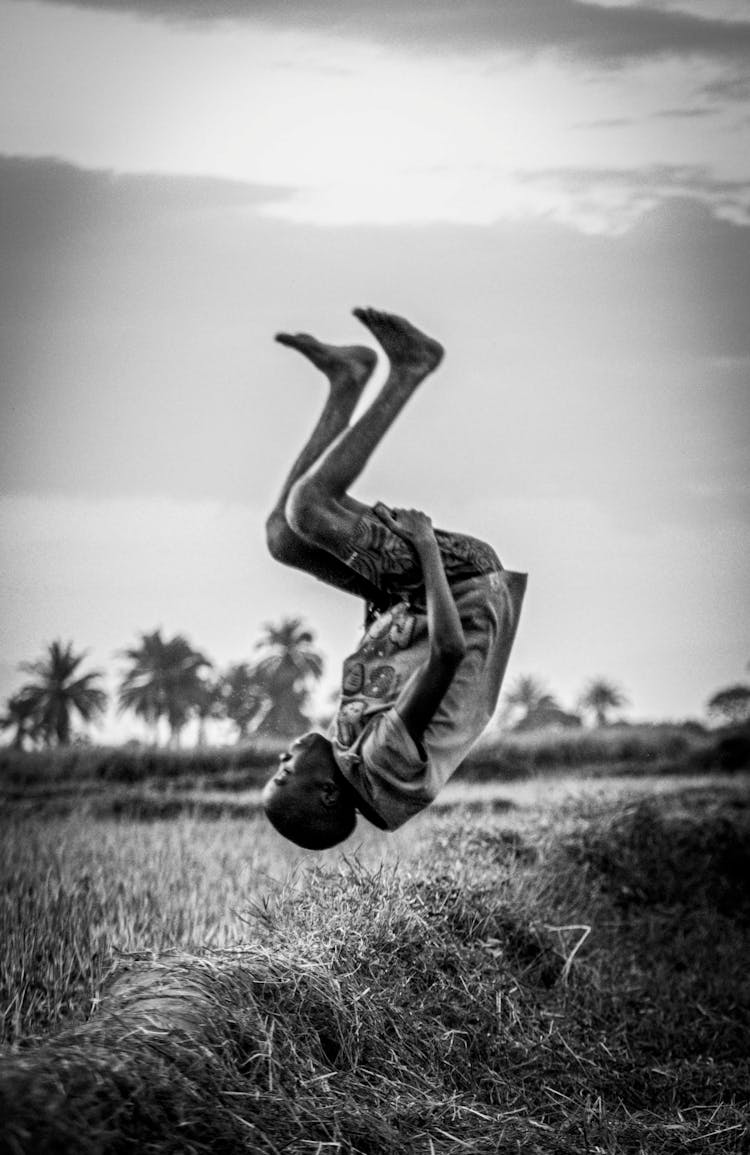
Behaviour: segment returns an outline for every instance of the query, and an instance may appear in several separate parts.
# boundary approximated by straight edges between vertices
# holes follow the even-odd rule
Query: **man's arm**
[[[423,573],[426,596],[428,632],[430,645],[428,659],[405,695],[398,703],[398,712],[408,732],[421,751],[423,735],[439,706],[452,681],[456,671],[466,652],[466,644],[460,619],[445,573],[439,549],[430,519],[423,513],[415,510],[393,510],[393,516],[380,513],[389,528],[411,544],[418,554]]]

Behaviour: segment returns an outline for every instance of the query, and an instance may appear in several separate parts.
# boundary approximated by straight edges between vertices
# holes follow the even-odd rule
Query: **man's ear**
[[[324,806],[333,807],[338,804],[341,794],[341,790],[338,784],[332,778],[328,778],[322,785],[321,790],[321,798]]]

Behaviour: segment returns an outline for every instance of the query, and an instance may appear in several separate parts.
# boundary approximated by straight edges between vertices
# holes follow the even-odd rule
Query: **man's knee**
[[[285,511],[287,520],[292,529],[307,541],[324,547],[331,537],[334,503],[324,489],[313,479],[304,477],[293,486],[287,501]]]
[[[283,512],[279,509],[275,509],[266,520],[266,540],[268,549],[272,557],[281,564],[294,565],[295,547],[298,543],[298,539],[290,527]]]

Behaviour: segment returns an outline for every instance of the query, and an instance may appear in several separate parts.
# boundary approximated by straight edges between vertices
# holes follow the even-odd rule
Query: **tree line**
[[[116,655],[127,663],[119,683],[116,697],[119,713],[131,713],[145,723],[152,742],[159,745],[160,734],[166,727],[169,745],[177,747],[186,725],[197,720],[199,745],[204,742],[207,721],[224,718],[233,724],[238,742],[253,736],[293,736],[311,727],[310,698],[313,685],[322,675],[325,663],[312,634],[300,618],[286,618],[277,624],[266,624],[256,646],[257,660],[232,664],[218,671],[211,660],[182,634],[167,638],[160,629],[139,635],[138,643]],[[0,727],[12,732],[12,743],[18,750],[30,746],[63,747],[71,743],[74,723],[94,724],[106,710],[110,699],[102,684],[103,671],[83,669],[87,651],[76,650],[72,642],[52,641],[41,658],[19,666],[30,678],[7,701]]]
[[[560,728],[571,728],[582,725],[584,716],[588,716],[595,726],[604,726],[610,723],[612,711],[628,705],[629,700],[623,689],[616,683],[604,677],[594,677],[588,681],[578,698],[574,711],[566,711],[540,678],[530,675],[520,675],[511,685],[504,699],[504,713],[507,720],[515,716],[515,729],[537,729],[546,726],[556,726]]]
[[[549,725],[561,728],[580,726],[586,717],[594,725],[600,727],[608,725],[612,722],[612,712],[630,704],[627,695],[617,683],[600,676],[589,679],[578,697],[574,711],[565,711],[554,694],[550,693],[542,679],[529,675],[520,675],[504,695],[504,704],[501,716],[508,722],[513,719],[515,729],[539,729]],[[716,691],[706,702],[706,712],[709,718],[721,724],[737,725],[750,721],[750,687],[741,682]]]
[[[152,742],[157,745],[165,728],[169,744],[176,747],[187,724],[197,720],[199,746],[205,743],[206,725],[210,720],[228,720],[239,743],[257,735],[284,739],[302,733],[313,725],[310,709],[312,689],[324,672],[324,658],[316,646],[314,634],[299,617],[289,617],[276,624],[267,623],[255,647],[257,660],[232,664],[218,671],[211,660],[180,634],[166,639],[160,629],[139,635],[138,643],[116,655],[127,662],[116,695],[119,713],[131,713],[145,723]],[[110,698],[102,685],[103,671],[83,669],[87,651],[76,651],[72,642],[52,641],[41,658],[19,667],[31,678],[7,700],[0,728],[9,731],[15,748],[67,746],[72,741],[74,723],[93,724],[106,711]],[[540,678],[520,674],[502,697],[499,721],[514,730],[577,727],[587,718],[595,727],[611,724],[612,712],[628,705],[627,695],[618,684],[602,676],[589,679],[577,700],[575,711],[566,711]],[[750,720],[750,687],[739,683],[718,691],[705,704],[709,718],[734,725]]]

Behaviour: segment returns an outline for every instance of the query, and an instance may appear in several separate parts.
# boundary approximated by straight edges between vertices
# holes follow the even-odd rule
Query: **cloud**
[[[449,374],[474,392],[476,409],[453,406],[449,391],[438,395],[434,418],[488,461],[496,461],[497,423],[477,418],[483,404],[492,413],[498,376],[522,384],[503,400],[507,425],[529,420],[525,397],[537,388],[545,397],[532,436],[540,460],[560,458],[560,443],[570,443],[570,458],[550,482],[566,491],[584,492],[606,444],[600,487],[632,499],[631,452],[618,430],[639,421],[635,443],[669,434],[677,445],[685,430],[674,432],[674,412],[684,423],[690,414],[681,403],[655,419],[651,409],[672,380],[675,394],[686,388],[683,360],[701,358],[690,436],[699,444],[718,398],[708,384],[719,379],[728,398],[745,390],[750,288],[750,229],[714,218],[705,203],[677,197],[678,186],[714,184],[698,170],[548,170],[543,179],[568,182],[581,200],[596,179],[602,196],[648,198],[657,185],[671,194],[626,236],[586,236],[547,221],[514,221],[481,228],[455,226],[326,228],[287,224],[231,207],[220,211],[183,210],[188,178],[157,178],[153,203],[142,196],[142,177],[116,181],[122,200],[114,214],[102,188],[105,175],[47,162],[27,165],[6,161],[0,175],[21,171],[1,248],[0,377],[5,393],[0,438],[0,485],[17,492],[163,493],[224,498],[254,492],[269,494],[281,480],[280,439],[296,444],[319,395],[302,367],[283,357],[269,337],[277,328],[311,329],[343,342],[355,339],[352,304],[381,302],[422,321],[450,342]],[[386,455],[372,468],[384,489],[421,478],[432,485],[432,443],[405,424],[408,456]],[[525,461],[503,461],[504,483],[525,493],[530,483]],[[645,447],[637,478],[642,487],[662,465],[661,446]],[[564,387],[551,389],[550,356],[565,379]],[[711,358],[739,358],[736,371],[717,367]],[[740,435],[739,400],[726,436]],[[610,383],[606,408],[598,392],[603,377]],[[533,476],[550,479],[549,462]],[[209,184],[219,201],[226,191]],[[715,457],[727,469],[728,452]]]
[[[593,128],[598,129],[605,129],[630,127],[637,123],[635,119],[631,117],[614,116],[578,122],[574,127],[576,128],[589,129]]]
[[[657,120],[662,119],[673,120],[694,120],[716,115],[716,107],[694,106],[692,107],[672,107],[656,110],[648,114],[648,119]],[[574,127],[578,129],[610,129],[631,128],[643,122],[631,116],[611,116],[591,119],[577,122]]]
[[[584,220],[588,211],[594,222],[600,219],[603,226],[619,219],[621,229],[629,227],[649,210],[666,202],[685,201],[703,204],[717,216],[745,226],[750,225],[750,181],[722,179],[713,176],[706,167],[698,165],[675,165],[656,164],[632,168],[567,167],[517,173],[517,178],[532,187],[559,194],[562,213],[569,213],[572,219]]]
[[[72,0],[80,8],[127,12],[159,19],[191,23],[224,20],[256,20],[275,26],[383,41],[406,48],[433,48],[480,51],[503,49],[527,53],[554,52],[568,58],[605,66],[669,56],[686,57],[700,56],[738,63],[750,61],[750,21],[733,21],[640,4],[606,6],[586,0],[476,0],[429,0],[425,3],[406,4],[401,0],[384,0],[376,6],[368,0],[306,0],[281,3],[270,0],[190,0]],[[69,4],[71,0],[47,0]]]
[[[632,167],[560,166],[552,168],[503,168],[488,166],[452,175],[436,167],[397,182],[380,182],[376,206],[368,197],[369,187],[364,181],[339,188],[306,187],[290,191],[286,199],[268,207],[267,216],[296,223],[326,226],[349,226],[376,223],[394,226],[405,223],[472,224],[488,227],[505,222],[553,221],[582,233],[623,235],[658,206],[680,201],[703,205],[713,216],[750,227],[750,179],[730,179],[714,175],[708,166],[699,165],[650,164]]]
[[[648,114],[648,118],[654,120],[665,119],[686,120],[701,119],[716,114],[716,108],[697,107],[673,107],[656,110]],[[578,129],[610,129],[631,128],[643,122],[631,116],[611,116],[577,122],[574,127]]]
[[[64,294],[65,286],[57,283],[57,269],[66,269],[74,254],[95,251],[102,244],[102,259],[106,259],[110,246],[124,237],[138,235],[143,246],[145,233],[159,231],[196,228],[211,215],[246,210],[260,221],[259,209],[290,194],[286,189],[201,176],[117,174],[110,171],[85,169],[54,158],[34,158],[0,155],[0,312],[9,325],[22,319],[29,294],[36,297],[36,307],[45,294],[38,291],[39,276],[51,293],[53,284]],[[17,338],[13,332],[5,340],[12,343]]]
[[[715,110],[710,108],[700,107],[687,107],[685,108],[669,108],[658,110],[652,114],[652,119],[700,119],[709,116],[714,115]]]
[[[726,74],[716,77],[700,88],[699,92],[710,99],[719,102],[729,101],[744,102],[750,99],[750,76],[747,71],[732,71]]]
[[[46,244],[52,235],[67,240],[82,230],[90,230],[93,223],[105,219],[111,224],[145,215],[152,217],[165,214],[198,212],[213,209],[257,207],[282,198],[288,193],[280,188],[201,176],[175,176],[118,174],[102,170],[85,170],[59,159],[0,155],[0,219],[4,246],[11,245],[20,249]]]

